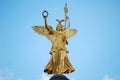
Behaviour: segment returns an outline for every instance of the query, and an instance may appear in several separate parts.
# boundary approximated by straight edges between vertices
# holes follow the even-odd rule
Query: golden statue
[[[75,70],[71,63],[70,62],[68,58],[68,53],[70,52],[66,49],[66,45],[68,45],[68,43],[67,39],[75,35],[77,31],[76,29],[69,29],[68,27],[64,26],[63,28],[62,22],[64,22],[64,20],[60,20],[56,19],[56,20],[58,23],[57,28],[56,26],[56,30],[55,30],[50,26],[47,24],[47,20],[48,12],[46,11],[45,10],[42,14],[44,18],[45,24],[45,26],[35,26],[33,27],[34,31],[35,31],[40,34],[45,36],[51,41],[52,45],[52,47],[50,51],[51,57],[50,61],[49,61],[44,70],[44,72],[47,72],[49,74],[57,74],[70,73],[74,71]],[[67,16],[65,13],[65,24],[66,26],[66,23],[68,19],[66,16]]]

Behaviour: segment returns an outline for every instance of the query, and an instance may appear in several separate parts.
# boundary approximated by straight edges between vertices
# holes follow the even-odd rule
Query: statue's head
[[[56,20],[58,23],[56,29],[58,31],[63,31],[63,25],[61,23],[65,20],[60,20],[56,19]]]

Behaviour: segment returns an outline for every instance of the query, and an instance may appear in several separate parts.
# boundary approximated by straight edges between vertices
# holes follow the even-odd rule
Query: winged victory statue
[[[54,30],[52,26],[48,25],[47,22],[48,13],[47,11],[43,11],[42,15],[44,19],[45,25],[43,26],[33,26],[33,30],[39,34],[40,34],[48,38],[48,40],[50,40],[52,44],[52,46],[50,52],[49,52],[51,56],[50,60],[46,66],[45,65],[44,72],[45,72],[49,74],[59,74],[70,73],[74,71],[75,70],[73,66],[70,62],[68,56],[69,51],[67,50],[66,45],[68,45],[68,38],[70,38],[76,34],[77,30],[75,29],[71,29],[69,28],[70,24],[70,21],[68,15],[67,17],[68,10],[67,5],[66,3],[64,9],[65,15],[65,19],[63,20],[56,19],[56,20],[58,23],[56,27],[56,30]],[[64,22],[64,26],[63,27],[62,22]],[[65,25],[68,23],[68,26]]]

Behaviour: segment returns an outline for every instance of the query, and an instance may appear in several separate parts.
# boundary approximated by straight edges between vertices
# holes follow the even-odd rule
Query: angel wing
[[[64,32],[66,36],[66,38],[69,38],[75,35],[77,31],[76,29],[72,29],[66,28],[64,31]]]
[[[32,27],[35,32],[37,32],[37,33],[47,37],[53,44],[54,39],[55,41],[55,36],[51,34],[49,34],[49,31],[43,26],[35,26],[33,27]],[[47,26],[50,27],[52,26]]]

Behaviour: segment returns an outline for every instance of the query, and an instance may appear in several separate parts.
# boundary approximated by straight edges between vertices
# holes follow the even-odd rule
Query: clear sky
[[[68,55],[70,60],[74,67],[75,67],[76,71],[70,74],[66,74],[66,76],[72,80],[120,80],[120,0],[0,0],[0,80],[49,80],[47,79],[53,75],[48,75],[43,73],[44,68],[48,62],[50,58],[50,56],[49,52],[51,47],[51,43],[44,37],[40,35],[39,35],[32,30],[32,26],[37,25],[44,25],[43,18],[41,14],[46,9],[49,13],[48,20],[48,24],[52,26],[55,28],[57,24],[56,19],[64,19],[64,13],[63,9],[66,2],[68,3],[69,12],[68,14],[71,21],[71,28],[76,28],[78,31],[76,35],[68,40],[70,44],[66,47],[69,51]]]

